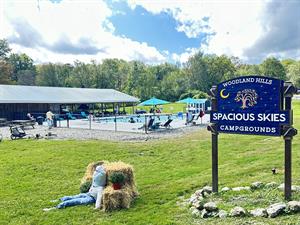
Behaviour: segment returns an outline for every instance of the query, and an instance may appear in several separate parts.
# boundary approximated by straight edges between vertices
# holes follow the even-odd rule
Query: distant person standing
[[[48,126],[48,127],[50,130],[53,126],[53,120],[54,114],[49,110],[46,114],[46,119]]]

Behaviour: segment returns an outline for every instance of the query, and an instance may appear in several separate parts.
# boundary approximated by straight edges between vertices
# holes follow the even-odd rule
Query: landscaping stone
[[[278,184],[275,182],[272,182],[268,183],[264,186],[267,188],[273,188],[277,187]]]
[[[212,193],[212,187],[210,186],[205,186],[204,188],[203,186],[203,191],[208,193],[208,194]]]
[[[204,204],[204,209],[210,212],[215,211],[219,210],[218,209],[217,204],[214,202],[209,202]]]
[[[234,207],[230,212],[230,216],[235,217],[242,217],[246,215],[246,210],[244,208],[240,207]]]
[[[198,210],[202,210],[203,208],[203,203],[201,201],[197,201],[192,204],[193,206],[194,207],[198,209]]]
[[[291,186],[292,191],[294,191],[299,192],[300,190],[300,186],[294,185]]]
[[[191,204],[192,204],[197,201],[198,201],[198,197],[197,196],[193,194],[190,198],[189,201]]]
[[[235,187],[231,189],[234,191],[239,191],[248,190],[252,189],[248,186],[244,186],[246,187]]]
[[[227,187],[223,187],[221,190],[221,192],[226,192],[231,190],[231,188]]]
[[[252,183],[250,187],[252,188],[250,189],[258,189],[263,187],[263,183],[261,182],[255,182],[253,183]]]
[[[201,214],[201,218],[206,218],[210,217],[210,213],[205,209],[203,210],[202,210]]]
[[[273,218],[284,212],[284,211],[286,208],[286,204],[284,203],[277,203],[270,205],[266,210],[268,214],[269,217],[272,218]]]
[[[192,216],[196,218],[201,217],[201,211],[197,210],[198,209],[194,209],[192,212]]]
[[[256,208],[258,209],[251,210],[250,213],[253,217],[267,217],[268,215],[266,209],[260,208]]]
[[[220,210],[218,213],[218,217],[221,218],[225,218],[229,215],[228,214],[225,210]]]
[[[278,187],[278,189],[283,190],[284,190],[284,185],[285,187],[284,183],[280,184]]]
[[[291,201],[287,203],[287,206],[289,211],[294,213],[296,212],[300,212],[300,201]]]
[[[296,185],[292,185],[291,188],[292,191],[300,192],[300,186]],[[283,183],[279,185],[278,188],[279,189],[283,191],[284,189],[284,185],[285,187],[284,183]]]
[[[197,190],[194,194],[196,194],[194,195],[201,197],[199,196],[203,197],[203,194],[204,190],[202,189]]]

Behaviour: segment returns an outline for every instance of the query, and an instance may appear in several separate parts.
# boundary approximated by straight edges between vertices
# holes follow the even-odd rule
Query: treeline
[[[300,87],[300,62],[292,59],[287,59],[280,61],[273,57],[267,58],[260,65],[252,64],[246,64],[236,57],[229,57],[225,55],[205,55],[199,52],[189,58],[189,60],[184,65],[180,66],[168,63],[157,65],[148,65],[138,61],[132,61],[128,62],[120,59],[106,59],[99,63],[92,61],[88,63],[77,61],[72,64],[51,63],[34,65],[33,60],[25,54],[18,54],[12,53],[7,40],[0,40],[0,84],[6,84],[29,85],[65,87],[98,88],[112,88],[132,95],[144,100],[154,96],[171,101],[175,101],[187,97],[204,98],[211,86],[220,82],[243,75],[261,75],[286,80],[290,80]]]

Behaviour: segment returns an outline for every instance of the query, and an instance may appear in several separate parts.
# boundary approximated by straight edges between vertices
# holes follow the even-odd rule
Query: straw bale
[[[119,161],[117,162],[112,162],[105,165],[107,176],[114,172],[122,172],[126,175],[125,184],[133,186],[135,185],[134,179],[133,168],[132,166],[123,162]]]
[[[126,189],[115,190],[110,186],[106,187],[103,194],[103,207],[104,211],[109,211],[117,209],[125,208],[129,208],[132,201],[132,199],[129,193]]]
[[[107,181],[110,174],[114,172],[123,172],[126,177],[124,184],[120,190],[113,190],[111,183],[107,182],[107,186],[105,188],[103,192],[102,204],[104,211],[110,211],[116,209],[129,208],[133,200],[138,196],[138,192],[135,183],[134,178],[133,167],[130,165],[120,161],[116,162],[100,161],[96,161],[98,162],[93,162],[88,165],[84,176],[82,179],[82,184],[88,181],[92,180],[93,173],[97,165],[104,165],[106,171],[107,177]]]

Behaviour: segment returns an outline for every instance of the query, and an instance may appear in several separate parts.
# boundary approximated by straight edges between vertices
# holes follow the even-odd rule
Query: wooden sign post
[[[292,126],[293,120],[291,105],[291,101],[293,94],[297,92],[297,88],[292,83],[272,78],[259,76],[247,76],[245,77],[240,77],[230,80],[225,81],[211,88],[210,93],[212,104],[212,109],[210,115],[210,122],[208,129],[212,135],[212,188],[213,192],[218,192],[218,137],[219,133],[243,134],[254,135],[283,136],[285,143],[285,199],[291,199],[291,158],[292,138],[297,134],[297,130]]]

